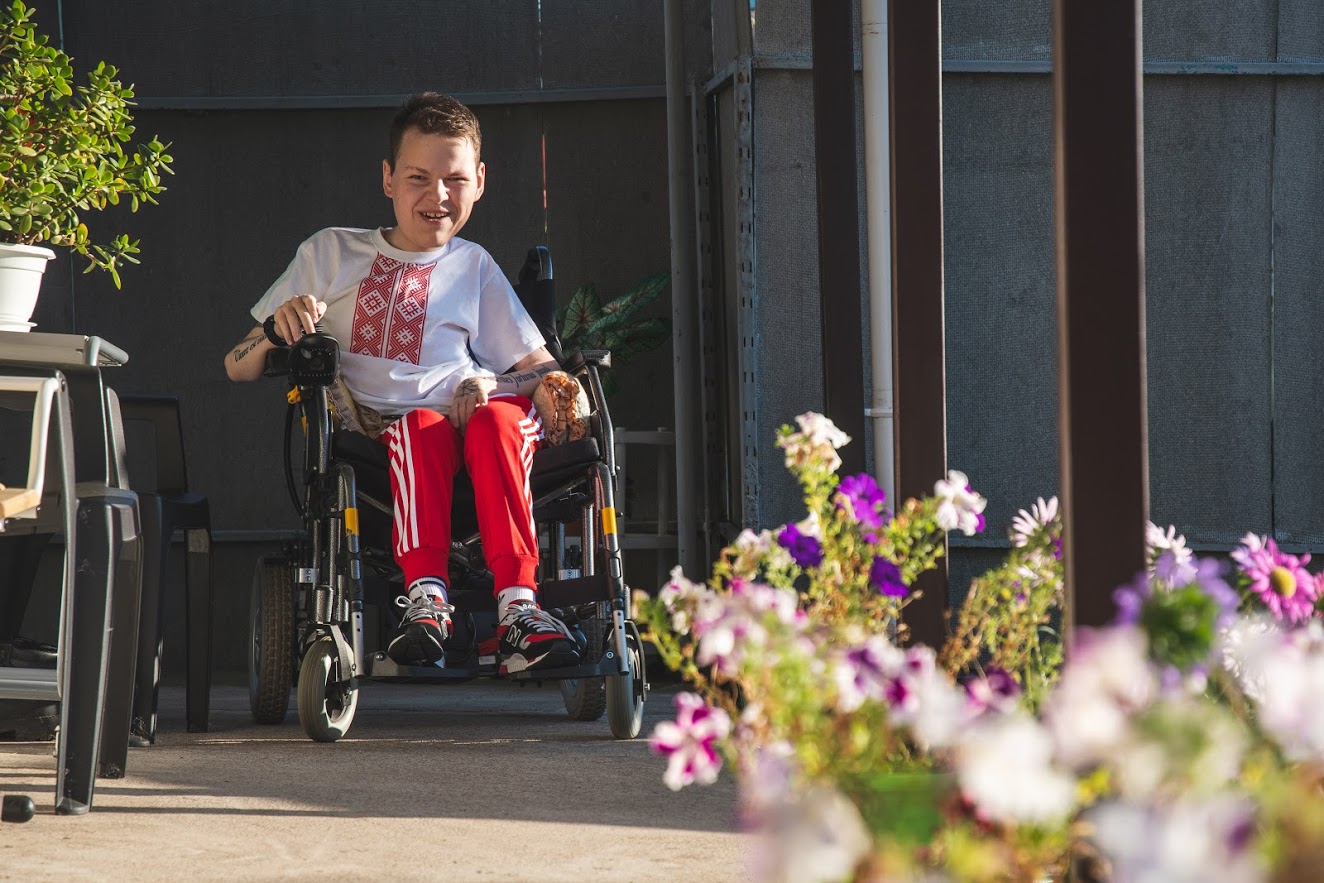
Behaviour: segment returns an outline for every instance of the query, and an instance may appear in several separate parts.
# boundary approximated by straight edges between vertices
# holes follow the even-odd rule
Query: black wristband
[[[263,330],[266,337],[273,345],[280,347],[284,347],[288,346],[287,342],[276,332],[274,323],[275,321],[274,315],[267,317],[263,324]]]

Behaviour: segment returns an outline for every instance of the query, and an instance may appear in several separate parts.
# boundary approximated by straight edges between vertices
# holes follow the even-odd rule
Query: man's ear
[[[485,164],[481,162],[477,166],[476,172],[477,184],[477,188],[475,198],[475,202],[482,197],[485,187]]]
[[[391,163],[387,160],[382,160],[382,184],[384,195],[388,198],[393,198],[392,175]]]

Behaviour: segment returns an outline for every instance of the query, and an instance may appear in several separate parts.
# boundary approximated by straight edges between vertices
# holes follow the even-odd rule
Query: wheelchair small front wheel
[[[298,687],[298,710],[300,722],[308,736],[316,742],[333,742],[345,735],[353,721],[358,701],[357,690],[341,679],[336,644],[330,637],[320,637],[309,646],[300,667]]]
[[[646,688],[646,677],[644,659],[641,647],[633,634],[627,634],[626,638],[629,667],[629,674],[605,677],[606,708],[610,729],[613,736],[619,739],[632,739],[638,736],[641,729]]]

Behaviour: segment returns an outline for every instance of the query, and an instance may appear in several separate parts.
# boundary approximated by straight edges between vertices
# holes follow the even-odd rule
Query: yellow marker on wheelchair
[[[344,510],[344,522],[346,530],[352,535],[359,536],[359,528],[358,509],[351,507]]]
[[[617,530],[616,523],[616,515],[614,507],[604,507],[601,511],[602,529],[604,536],[614,536]]]
[[[296,385],[289,390],[287,394],[287,402],[290,404],[296,404],[301,402],[301,395],[300,390]]]

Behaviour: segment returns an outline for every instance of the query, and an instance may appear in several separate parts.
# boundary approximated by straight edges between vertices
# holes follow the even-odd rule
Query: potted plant
[[[587,283],[575,292],[568,303],[558,310],[557,319],[563,351],[567,353],[590,349],[606,349],[611,351],[614,365],[619,367],[621,363],[660,346],[671,337],[670,321],[660,318],[638,318],[635,314],[643,307],[655,300],[669,282],[669,273],[662,272],[647,277],[629,291],[603,304],[592,281]],[[603,377],[604,392],[611,394],[616,388],[613,377],[609,374]]]
[[[132,89],[117,81],[117,70],[101,61],[88,75],[86,85],[74,85],[70,56],[48,44],[32,23],[33,12],[17,0],[0,10],[0,330],[29,330],[44,266],[56,254],[41,243],[67,247],[89,259],[87,270],[105,269],[120,288],[119,268],[123,262],[137,263],[138,243],[122,233],[102,243],[93,242],[79,212],[104,209],[127,198],[133,211],[163,191],[162,174],[171,172],[167,145],[153,138],[145,143],[132,144]]]

